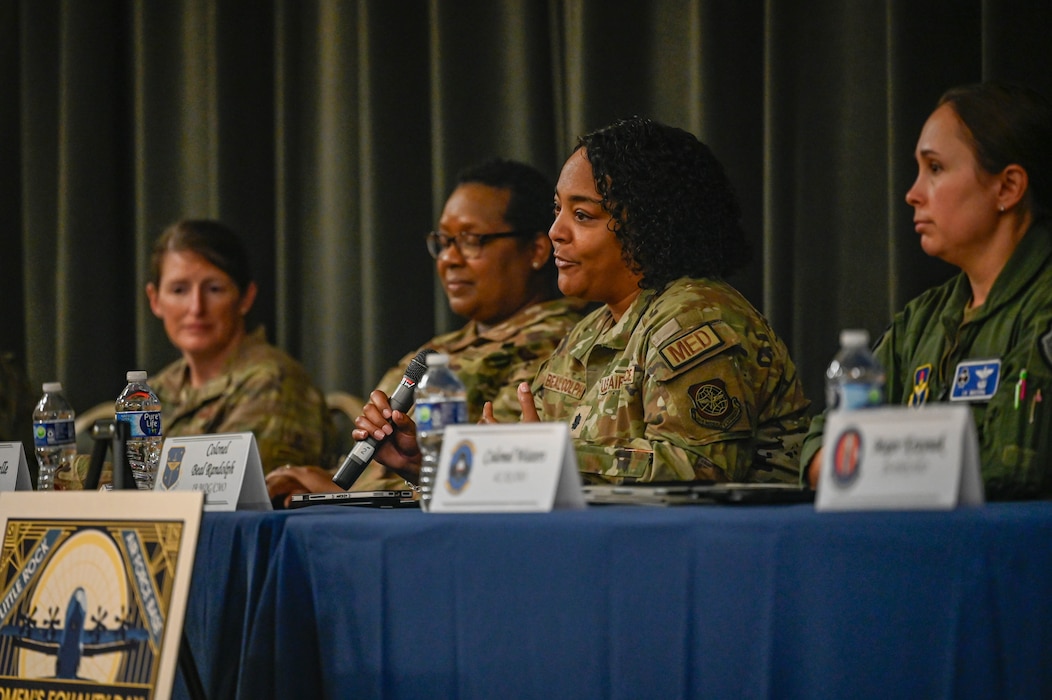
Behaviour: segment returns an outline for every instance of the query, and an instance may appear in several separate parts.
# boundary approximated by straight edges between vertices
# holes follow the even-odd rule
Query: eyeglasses
[[[427,248],[432,257],[436,259],[452,245],[456,247],[461,256],[467,260],[475,259],[480,256],[485,243],[498,238],[513,237],[531,235],[536,232],[524,230],[515,230],[506,232],[486,233],[469,233],[463,232],[456,235],[450,235],[432,231],[426,236]]]

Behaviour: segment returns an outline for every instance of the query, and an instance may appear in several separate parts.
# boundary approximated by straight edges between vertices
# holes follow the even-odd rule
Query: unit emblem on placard
[[[165,489],[170,490],[175,487],[179,480],[182,462],[185,455],[186,447],[172,447],[168,452],[164,469],[162,475],[161,482]]]
[[[474,444],[469,440],[463,440],[454,449],[451,455],[449,472],[447,480],[447,489],[454,494],[460,493],[468,484],[474,460]]]
[[[836,485],[842,487],[850,486],[859,476],[861,465],[862,441],[861,434],[856,430],[850,429],[841,433],[834,447],[832,476]]]

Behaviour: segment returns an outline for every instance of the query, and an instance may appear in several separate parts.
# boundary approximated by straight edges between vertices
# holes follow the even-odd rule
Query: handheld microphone
[[[416,386],[427,370],[426,357],[436,351],[425,347],[410,362],[401,381],[389,398],[391,410],[405,413],[413,405]],[[370,435],[364,440],[357,442],[333,478],[333,482],[345,490],[349,489],[369,464],[376,449],[383,442]]]

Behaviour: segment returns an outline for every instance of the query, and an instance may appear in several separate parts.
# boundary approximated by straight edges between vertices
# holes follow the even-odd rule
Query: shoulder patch
[[[693,404],[690,413],[693,420],[702,427],[726,431],[737,422],[743,412],[740,401],[735,397],[730,396],[726,388],[726,384],[720,379],[713,379],[708,381],[692,385],[688,390],[688,395]]]
[[[724,345],[724,341],[716,331],[712,323],[707,323],[683,335],[678,337],[662,346],[659,353],[671,369],[677,369],[698,358],[715,353]]]

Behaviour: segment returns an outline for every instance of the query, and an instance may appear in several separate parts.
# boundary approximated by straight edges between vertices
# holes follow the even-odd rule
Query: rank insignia
[[[691,417],[696,423],[704,427],[721,430],[726,430],[735,424],[742,414],[741,402],[728,394],[725,383],[720,379],[715,379],[693,385],[688,390],[688,395],[694,404],[690,411]]]
[[[933,369],[931,364],[926,364],[919,367],[915,370],[913,388],[909,400],[909,406],[914,407],[918,407],[924,405],[928,400],[930,393],[929,383],[931,373]]]
[[[990,400],[996,392],[999,382],[1001,367],[1001,359],[973,360],[960,362],[955,371],[950,397],[951,401],[981,402]]]

